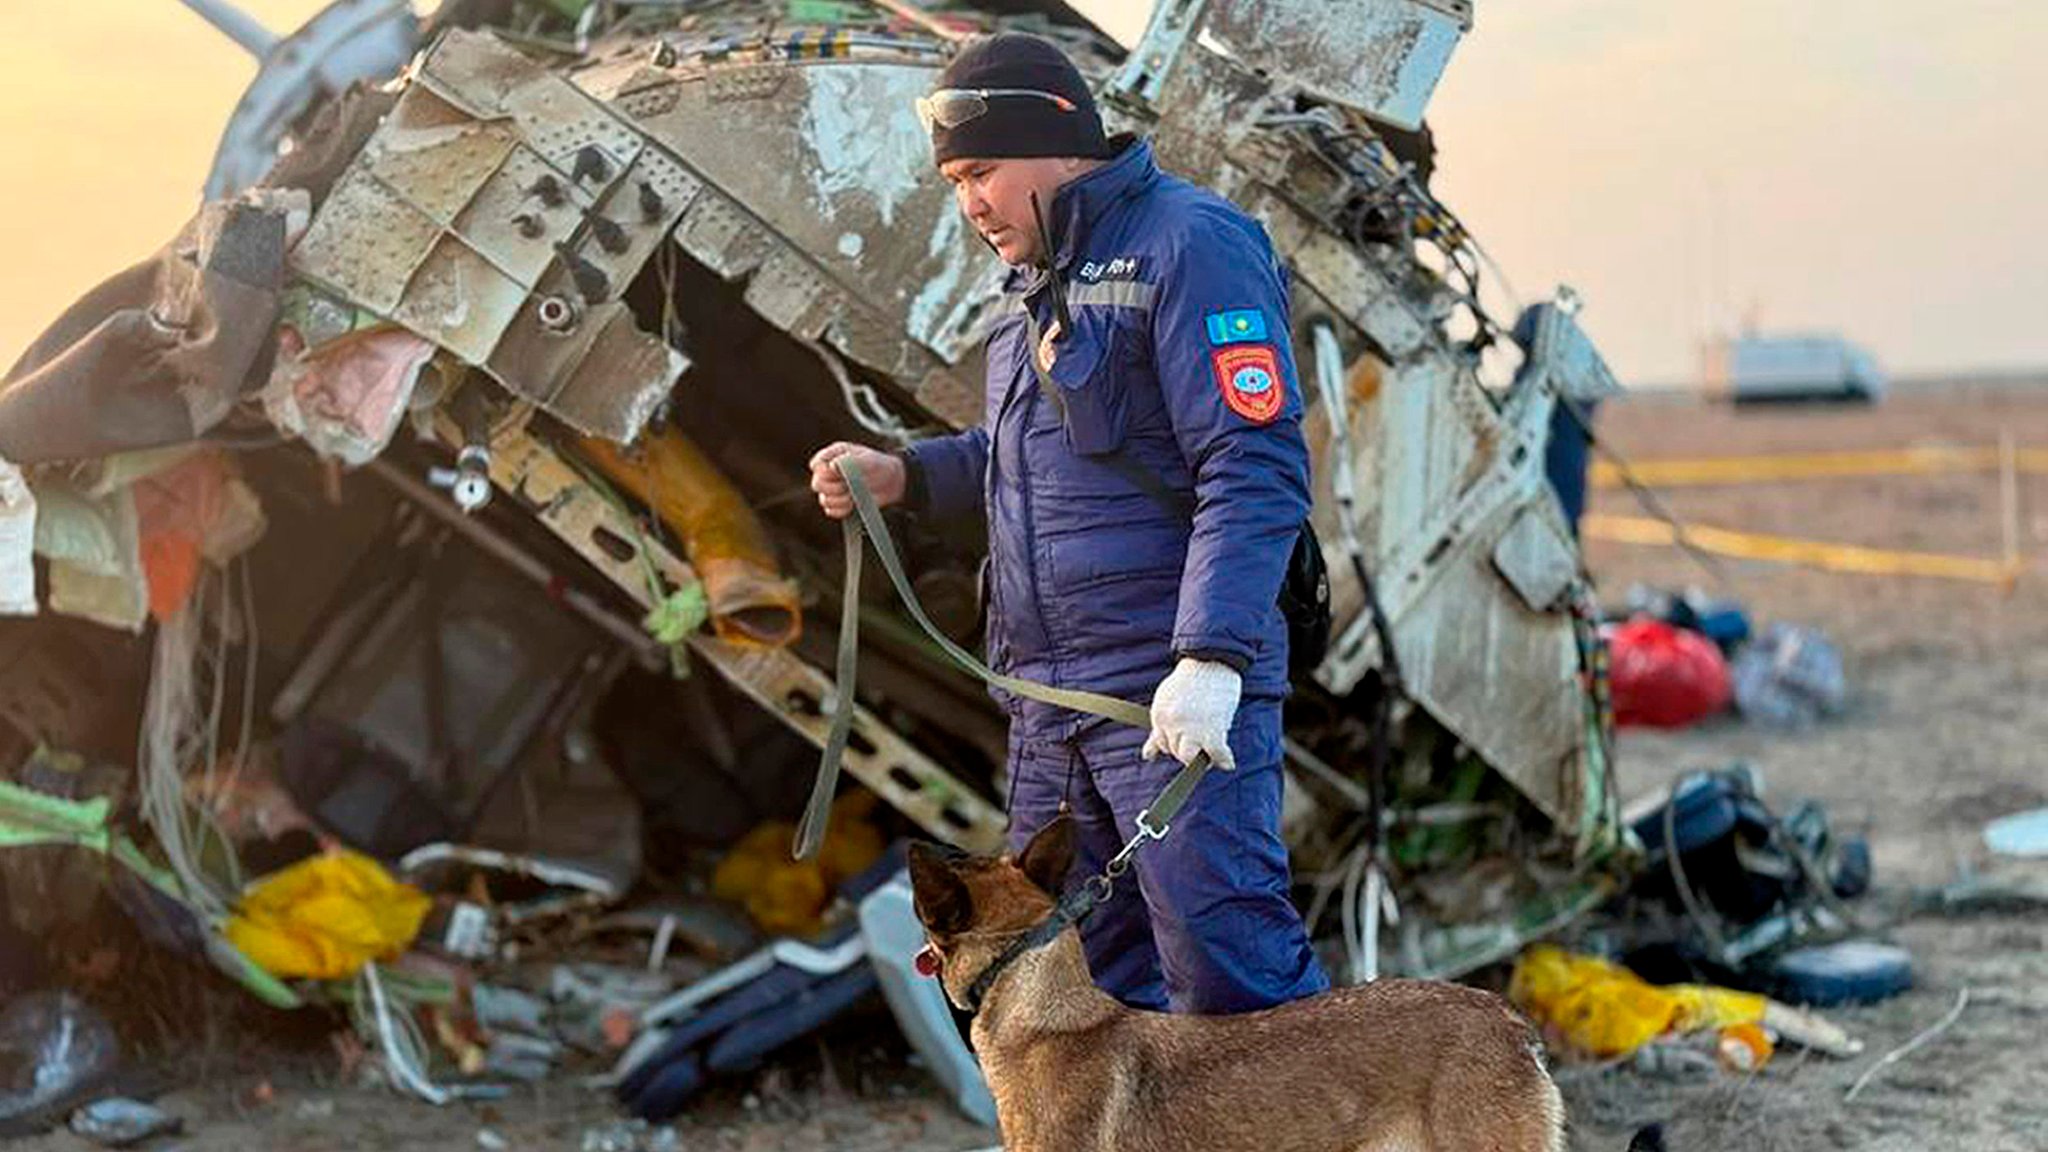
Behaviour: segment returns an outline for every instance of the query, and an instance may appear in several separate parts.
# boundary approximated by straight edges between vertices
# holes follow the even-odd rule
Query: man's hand
[[[1057,354],[1056,344],[1062,334],[1060,323],[1056,320],[1043,332],[1035,352],[1040,369],[1048,373],[1052,370]]]
[[[1242,683],[1239,673],[1226,664],[1183,657],[1155,692],[1150,709],[1152,729],[1141,755],[1148,760],[1165,751],[1186,765],[1204,751],[1218,768],[1234,769],[1235,761],[1227,739],[1240,699]]]
[[[906,462],[896,456],[861,445],[845,442],[836,442],[818,451],[810,460],[811,488],[816,493],[824,514],[837,521],[853,514],[855,507],[849,486],[833,464],[842,458],[849,459],[859,468],[862,478],[879,506],[886,507],[900,501],[905,493],[908,479]]]

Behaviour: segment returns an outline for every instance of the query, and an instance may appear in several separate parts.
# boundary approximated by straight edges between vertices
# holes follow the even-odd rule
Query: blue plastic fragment
[[[1913,984],[1911,957],[1902,947],[1865,940],[1850,940],[1789,951],[1776,959],[1768,969],[1779,998],[1793,1003],[1823,1007],[1832,1005],[1876,1002],[1907,991]]]
[[[1987,846],[1993,851],[2003,855],[2022,857],[2048,856],[2048,807],[2005,816],[1987,825],[1983,833]]]

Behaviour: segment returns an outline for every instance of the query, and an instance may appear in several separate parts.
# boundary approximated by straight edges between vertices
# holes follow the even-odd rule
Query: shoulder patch
[[[1242,343],[1262,343],[1269,340],[1267,324],[1263,312],[1257,308],[1216,312],[1204,317],[1209,342],[1212,346],[1221,347]]]
[[[1284,381],[1276,351],[1272,345],[1262,343],[1253,345],[1240,344],[1219,348],[1212,352],[1212,365],[1219,388],[1226,403],[1237,414],[1255,424],[1269,423],[1279,415],[1285,404]]]

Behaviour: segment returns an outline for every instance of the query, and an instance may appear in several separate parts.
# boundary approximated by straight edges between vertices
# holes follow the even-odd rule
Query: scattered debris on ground
[[[2010,978],[1935,952],[1877,908],[1883,843],[1841,819],[1843,800],[1766,797],[1763,740],[1804,754],[1892,679],[1827,603],[1702,594],[1674,571],[1644,571],[1625,602],[1603,603],[1577,539],[1585,463],[1555,453],[1618,388],[1563,292],[1502,325],[1480,306],[1477,246],[1428,188],[1435,149],[1421,114],[1470,10],[1423,0],[1373,0],[1414,36],[1368,21],[1257,42],[1228,36],[1254,3],[1207,16],[1235,56],[1168,22],[1129,56],[1056,0],[905,19],[891,7],[766,0],[663,6],[449,2],[429,20],[338,21],[344,0],[298,35],[375,85],[329,85],[267,65],[254,94],[277,116],[237,116],[203,207],[164,249],[71,305],[8,372],[0,400],[0,612],[0,874],[6,893],[0,1045],[16,1056],[0,1109],[8,1133],[70,1130],[107,1146],[363,1132],[363,1146],[798,1147],[957,1148],[984,1141],[993,1113],[949,1006],[910,961],[920,942],[900,873],[912,837],[988,850],[1002,841],[1004,714],[946,664],[884,592],[863,592],[860,689],[837,691],[838,538],[810,507],[801,461],[834,438],[891,446],[977,420],[976,348],[999,306],[999,265],[965,237],[908,112],[960,32],[1010,25],[1052,34],[1083,61],[1114,119],[1261,217],[1293,269],[1319,532],[1332,578],[1333,645],[1289,703],[1287,831],[1309,927],[1332,973],[1494,980],[1546,1026],[1594,1129],[1676,1098],[1601,1099],[1613,1083],[1743,1098],[1752,1082],[1868,1057],[1844,1102],[1891,1098],[1982,1010],[2041,1010]],[[202,1099],[164,1054],[164,1034],[220,1026],[212,1002],[128,1004],[123,979],[169,957],[268,1020],[312,1032],[311,1057]],[[973,526],[899,520],[928,614],[960,645],[981,639]],[[830,722],[850,713],[849,776],[816,859],[787,852]],[[2040,904],[2037,883],[1971,873],[1921,895],[1912,914],[1960,916]],[[1987,850],[2018,861],[2041,854],[2040,790],[1982,814]],[[1623,754],[1642,738],[1681,743],[1624,808]],[[1902,1015],[1958,978],[1954,1015],[1901,1039]],[[420,1100],[437,1119],[399,1133],[366,1090]]]

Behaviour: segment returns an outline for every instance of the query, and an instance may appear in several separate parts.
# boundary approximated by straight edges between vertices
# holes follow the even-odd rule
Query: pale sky
[[[1691,376],[1698,337],[1753,310],[1764,329],[1836,329],[1865,344],[1895,373],[2048,364],[2048,67],[2048,5],[2035,0],[1477,0],[1476,28],[1453,57],[1429,116],[1439,147],[1436,192],[1466,221],[1528,299],[1569,282],[1587,299],[1582,319],[1625,380],[1662,382]],[[0,48],[0,251],[0,366],[79,293],[167,240],[193,209],[219,132],[254,68],[251,59],[173,0],[14,4]],[[1143,0],[1076,0],[1113,34],[1135,39],[1150,8]],[[293,28],[321,6],[318,0],[241,0],[276,31]]]

